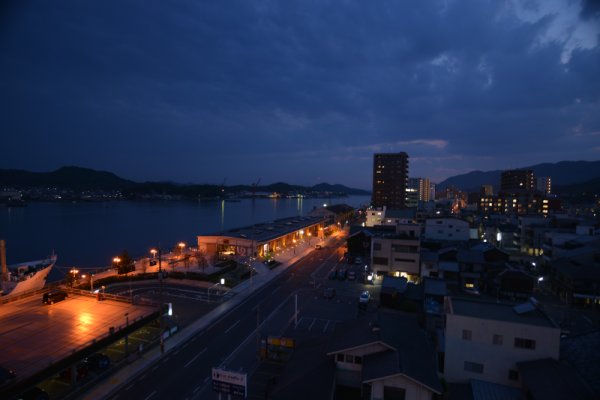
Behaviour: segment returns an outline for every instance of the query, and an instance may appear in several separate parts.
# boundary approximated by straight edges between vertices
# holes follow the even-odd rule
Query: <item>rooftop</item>
[[[380,312],[376,323],[379,329],[374,331],[370,328],[369,323],[366,319],[353,320],[337,325],[334,335],[334,344],[329,353],[331,354],[379,342],[389,349],[365,357],[363,372],[363,380],[368,381],[382,379],[388,376],[400,374],[405,375],[417,381],[438,393],[442,392],[441,384],[437,376],[433,347],[426,334],[419,326],[415,317],[393,312]]]
[[[319,223],[323,221],[323,217],[296,216],[263,223],[260,223],[244,227],[231,229],[223,232],[214,233],[207,236],[220,236],[236,238],[240,238],[254,240],[258,242],[266,242],[299,230]]]
[[[591,389],[573,369],[567,365],[556,360],[550,359],[543,359],[525,362],[521,362],[517,364],[522,381],[533,399],[557,400],[562,399],[568,399],[591,400],[597,398]]]
[[[501,321],[552,328],[558,328],[554,322],[550,319],[538,308],[532,307],[523,313],[517,313],[513,304],[498,303],[481,301],[458,298],[451,298],[452,308],[452,314],[477,318]]]

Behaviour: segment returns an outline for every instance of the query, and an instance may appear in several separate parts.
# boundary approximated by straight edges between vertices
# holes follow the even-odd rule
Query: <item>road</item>
[[[219,398],[212,390],[211,381],[211,371],[214,366],[231,370],[251,373],[258,364],[258,349],[259,337],[281,334],[293,319],[295,304],[295,296],[298,295],[298,306],[300,310],[316,298],[322,284],[326,284],[329,270],[340,267],[338,257],[337,248],[341,243],[341,239],[333,239],[327,247],[314,251],[249,297],[235,309],[189,340],[163,357],[159,361],[129,383],[111,399],[134,398],[147,400],[164,398],[181,399],[202,399]]]

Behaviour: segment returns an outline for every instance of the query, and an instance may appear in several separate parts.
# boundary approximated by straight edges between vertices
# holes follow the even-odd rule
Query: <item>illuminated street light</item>
[[[157,250],[155,249],[151,249],[150,252],[152,255],[154,260],[156,258]]]
[[[73,287],[73,285],[76,279],[76,277],[79,272],[79,270],[75,268],[72,268],[70,271],[70,272],[72,275],[71,283],[71,287]]]
[[[180,249],[181,254],[183,254],[183,251],[186,245],[184,242],[180,242],[178,245],[178,246]]]

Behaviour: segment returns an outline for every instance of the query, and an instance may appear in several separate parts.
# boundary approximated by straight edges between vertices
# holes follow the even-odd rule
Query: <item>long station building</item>
[[[223,259],[237,256],[242,257],[263,257],[267,258],[276,252],[293,246],[302,241],[320,240],[324,238],[325,218],[321,216],[296,216],[234,229],[211,235],[202,235],[197,237],[199,251],[209,258]]]

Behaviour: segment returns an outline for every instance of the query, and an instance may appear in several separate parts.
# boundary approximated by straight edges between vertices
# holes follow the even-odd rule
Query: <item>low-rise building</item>
[[[472,379],[476,379],[511,386],[519,386],[519,369],[517,364],[522,362],[548,358],[558,360],[560,343],[560,328],[539,309],[537,302],[529,302],[516,306],[505,304],[447,297],[445,302],[446,320],[445,334],[444,375],[447,382],[465,383]]]
[[[432,345],[424,331],[418,325],[416,317],[390,312],[380,312],[376,323],[370,323],[365,319],[353,320],[338,325],[334,334],[333,344],[328,354],[334,357],[336,368],[336,386],[354,388],[364,399],[381,400],[390,398],[412,400],[430,400],[442,394],[442,387],[436,372],[436,362]]]
[[[449,218],[434,218],[426,219],[424,230],[424,238],[429,240],[452,241],[467,241],[472,238],[470,227],[468,222],[457,218]]]
[[[394,233],[380,233],[376,234],[372,237],[371,248],[371,261],[372,269],[379,275],[387,275],[404,276],[408,278],[412,281],[418,281],[420,276],[420,226],[415,224],[397,225]]]
[[[239,257],[269,257],[278,251],[295,246],[300,241],[316,241],[322,239],[324,223],[323,217],[302,217],[298,216],[276,220],[271,222],[257,224],[210,235],[197,236],[199,252],[210,260],[215,260]]]

